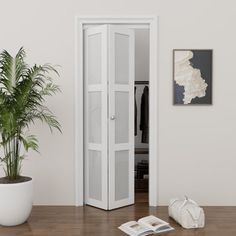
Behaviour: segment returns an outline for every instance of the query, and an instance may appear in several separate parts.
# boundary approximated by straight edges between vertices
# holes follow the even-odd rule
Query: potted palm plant
[[[32,178],[21,175],[22,160],[30,149],[38,151],[38,142],[36,136],[29,134],[30,125],[34,123],[35,120],[39,120],[48,124],[51,130],[55,128],[61,132],[60,125],[56,118],[52,113],[45,105],[45,97],[52,95],[59,91],[59,87],[53,83],[52,73],[58,74],[56,70],[50,64],[40,65],[35,65],[31,68],[26,64],[25,59],[26,54],[22,47],[18,52],[14,58],[7,51],[3,51],[0,55],[0,150],[0,159],[6,176],[0,178],[0,225],[9,226],[18,225],[24,223],[28,218],[31,212],[32,206]]]

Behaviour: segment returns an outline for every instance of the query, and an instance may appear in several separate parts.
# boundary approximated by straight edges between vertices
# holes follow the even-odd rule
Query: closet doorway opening
[[[76,147],[76,205],[86,204],[109,210],[143,201],[148,202],[150,206],[156,206],[158,202],[157,192],[158,160],[158,135],[157,116],[158,112],[157,99],[158,90],[157,73],[157,17],[133,18],[90,18],[79,17],[77,21],[77,40],[81,43],[77,47],[77,62],[79,66],[77,70],[79,80],[76,84],[76,94],[78,94],[78,87],[83,88],[83,98],[77,95],[83,108],[84,118],[77,124],[76,141],[80,148]],[[84,127],[82,136],[78,131],[79,127]],[[76,119],[78,119],[79,110],[76,106]],[[126,136],[125,131],[126,126],[128,131]],[[125,82],[126,76],[129,82]],[[81,147],[81,140],[84,145]]]
[[[135,183],[134,181],[135,203],[139,202],[147,203],[149,198],[148,196],[149,190],[149,129],[153,128],[149,126],[149,53],[150,51],[149,46],[150,38],[149,27],[150,26],[146,25],[146,29],[137,25],[136,29],[134,25],[135,51],[135,61],[134,90],[135,88],[134,95],[135,102],[134,125],[135,129],[134,136],[135,134],[134,147],[134,175]]]

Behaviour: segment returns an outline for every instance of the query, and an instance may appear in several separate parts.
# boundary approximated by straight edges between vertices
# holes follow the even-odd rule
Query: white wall
[[[34,129],[41,142],[41,156],[33,153],[25,163],[24,174],[33,175],[35,180],[35,204],[41,204],[70,205],[75,203],[74,192],[74,99],[73,89],[74,83],[74,16],[79,15],[159,15],[160,51],[159,55],[160,63],[159,102],[160,111],[159,124],[160,129],[159,136],[159,204],[167,204],[170,197],[186,194],[197,200],[200,204],[209,205],[236,205],[236,190],[234,182],[236,175],[236,143],[236,86],[235,71],[236,37],[235,28],[236,16],[235,12],[236,4],[234,0],[223,1],[207,0],[180,0],[176,1],[170,0],[85,0],[73,0],[69,1],[61,0],[23,0],[19,1],[1,0],[0,17],[0,49],[5,48],[14,53],[20,46],[24,45],[28,53],[29,62],[35,62],[39,63],[48,62],[61,65],[61,77],[58,83],[62,86],[63,93],[49,100],[49,105],[58,116],[63,126],[63,135],[56,133],[52,137],[47,129],[39,125]],[[213,106],[184,107],[172,105],[172,48],[209,48],[214,50],[213,77]]]

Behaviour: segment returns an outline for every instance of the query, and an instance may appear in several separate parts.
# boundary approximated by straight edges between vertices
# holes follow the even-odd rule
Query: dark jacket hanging
[[[142,143],[149,143],[149,90],[148,86],[145,86],[141,99],[141,110],[140,125],[140,129],[142,132]]]

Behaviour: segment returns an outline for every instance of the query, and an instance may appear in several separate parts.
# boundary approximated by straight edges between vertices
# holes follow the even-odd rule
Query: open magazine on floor
[[[133,236],[142,236],[169,231],[175,229],[169,225],[169,223],[162,220],[152,215],[139,219],[138,221],[130,221],[121,225],[119,228],[121,230],[127,234]]]

